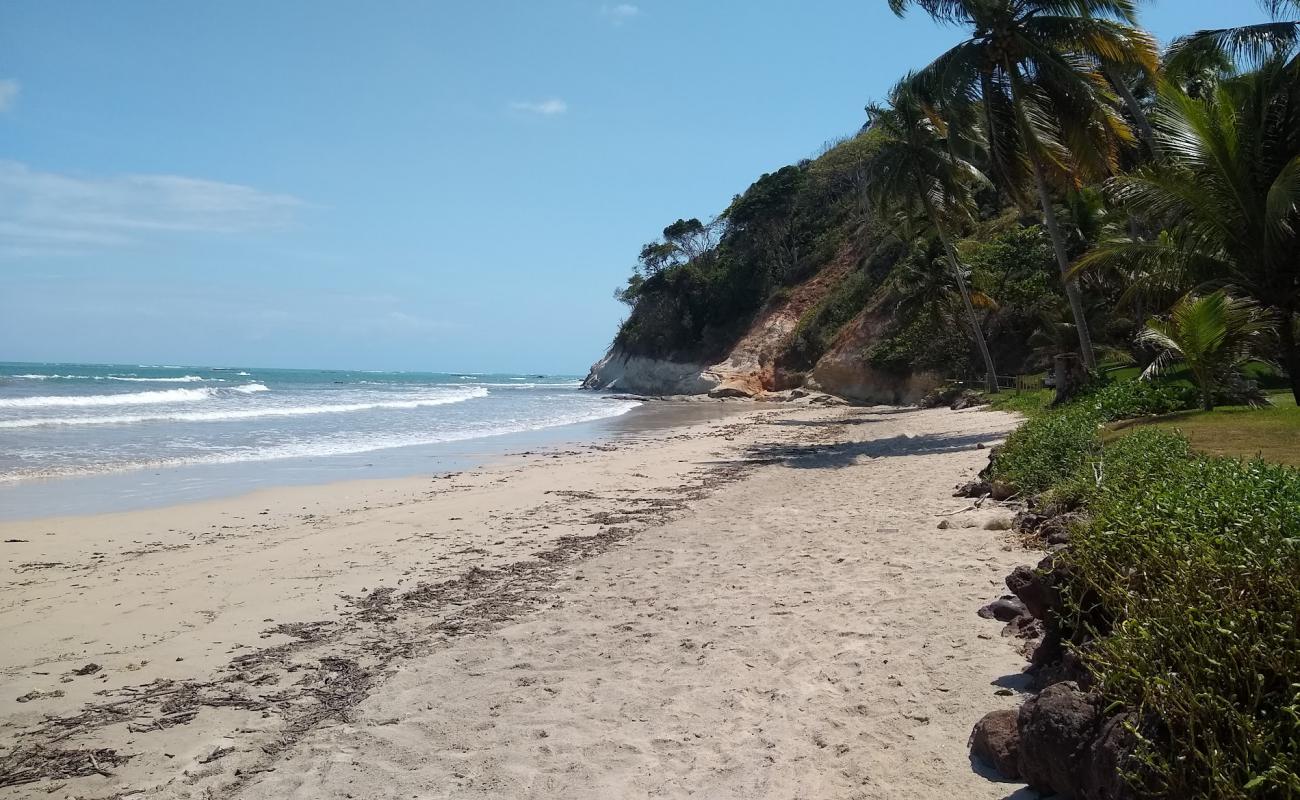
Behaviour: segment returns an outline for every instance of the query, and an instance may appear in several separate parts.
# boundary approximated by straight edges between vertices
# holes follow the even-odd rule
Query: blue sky
[[[640,0],[633,4],[578,0],[334,1],[8,0],[0,15],[0,359],[388,369],[581,372],[604,350],[626,309],[611,298],[644,242],[677,217],[710,217],[761,173],[814,154],[824,142],[857,129],[864,104],[959,38],[919,13],[897,20],[880,0]],[[1162,40],[1196,28],[1262,20],[1252,0],[1161,0],[1147,3],[1145,22]]]

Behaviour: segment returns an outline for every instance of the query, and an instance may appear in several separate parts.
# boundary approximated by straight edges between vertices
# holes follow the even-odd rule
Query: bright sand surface
[[[751,411],[592,444],[514,455],[493,466],[445,476],[270,489],[235,498],[156,509],[0,524],[0,598],[0,785],[47,775],[0,789],[0,797],[407,798],[1007,798],[1020,787],[982,778],[967,759],[966,736],[982,713],[1018,702],[998,685],[1015,685],[1024,661],[996,624],[974,616],[1015,564],[1032,559],[983,523],[1005,512],[951,497],[953,485],[974,475],[1014,419],[998,412],[755,405]]]

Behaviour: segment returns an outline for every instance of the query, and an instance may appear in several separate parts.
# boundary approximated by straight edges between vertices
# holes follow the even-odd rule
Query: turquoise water
[[[535,432],[620,416],[637,404],[580,391],[578,376],[266,369],[246,367],[0,363],[0,486],[63,478],[138,473],[145,470],[245,464],[355,463],[356,456]]]

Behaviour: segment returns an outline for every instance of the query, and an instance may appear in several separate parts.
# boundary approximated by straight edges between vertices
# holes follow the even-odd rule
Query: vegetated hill
[[[806,386],[862,401],[912,402],[946,377],[974,377],[981,369],[964,323],[952,276],[930,238],[873,215],[862,195],[862,172],[877,140],[869,130],[835,145],[818,157],[763,175],[710,224],[681,219],[666,228],[661,239],[645,245],[628,283],[617,294],[632,307],[606,355],[592,369],[585,386],[647,394],[753,394]],[[1022,227],[1013,213],[999,213],[1000,200],[989,196],[978,236],[962,243],[962,253],[1001,372],[1011,374],[1031,361],[1030,335],[1045,317],[1064,313],[1054,296],[1055,267],[1038,228]]]

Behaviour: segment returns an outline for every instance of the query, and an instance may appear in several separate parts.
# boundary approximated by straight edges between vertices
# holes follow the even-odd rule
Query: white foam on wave
[[[488,426],[450,431],[382,437],[365,436],[333,437],[258,448],[245,448],[199,456],[152,461],[147,463],[103,464],[88,468],[21,473],[0,474],[0,484],[36,478],[66,477],[136,470],[210,464],[227,464],[305,458],[353,455],[403,447],[430,445],[528,432],[621,416],[642,404],[635,401],[603,401],[581,411],[534,421],[502,425],[494,423]]]
[[[234,387],[231,387],[231,391],[243,394],[251,394],[270,391],[270,388],[261,383],[254,382]]]
[[[102,395],[58,395],[0,399],[0,408],[82,407],[128,405],[146,405],[191,402],[196,402],[213,397],[217,390],[210,388],[199,389],[174,389]]]
[[[190,412],[164,412],[143,414],[84,417],[47,417],[0,421],[0,429],[42,427],[129,424],[160,421],[201,422],[214,422],[275,417],[290,417],[389,409],[411,409],[457,403],[487,396],[488,390],[479,386],[470,389],[404,400],[380,401],[361,403],[338,403],[303,406],[266,406]]]
[[[122,376],[110,375],[103,378],[108,380],[128,382],[146,382],[169,383],[192,383],[203,382],[205,378],[198,376],[190,375],[174,377],[152,377]],[[97,377],[94,379],[101,379]]]
[[[102,376],[46,374],[16,374],[15,378],[31,380],[85,380],[154,383],[194,383],[206,381],[224,382],[224,379],[216,378],[206,378],[191,375],[172,377],[147,377],[114,375]]]

